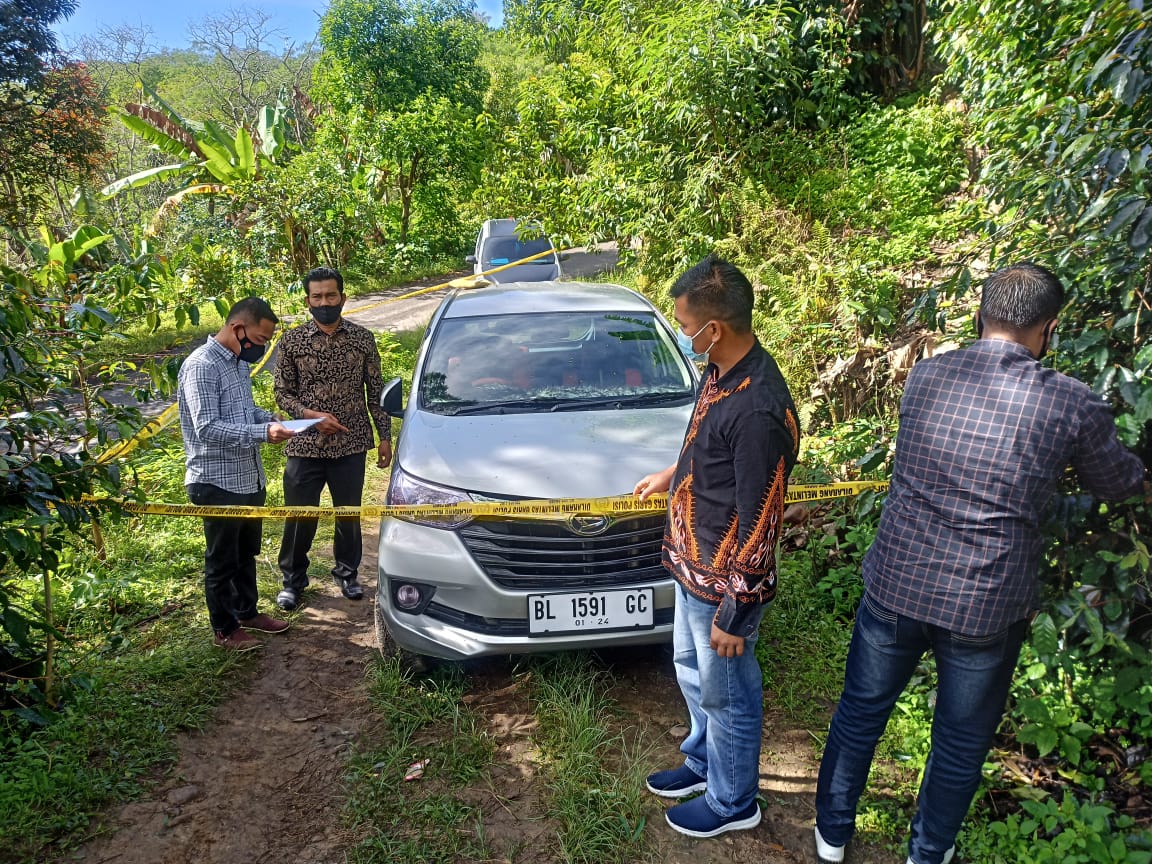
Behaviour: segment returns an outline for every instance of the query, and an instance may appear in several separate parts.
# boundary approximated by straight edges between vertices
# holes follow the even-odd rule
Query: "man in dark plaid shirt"
[[[1041,515],[1066,468],[1072,465],[1085,489],[1108,501],[1126,499],[1145,489],[1145,465],[1119,443],[1109,407],[1083,383],[1040,365],[1065,296],[1055,275],[1033,264],[1017,264],[992,274],[984,283],[976,344],[917,363],[910,374],[901,405],[894,473],[876,540],[864,559],[865,594],[857,615],[840,702],[833,717],[818,780],[816,842],[820,862],[840,863],[854,828],[856,804],[866,782],[875,747],[896,701],[926,651],[934,652],[939,676],[932,740],[909,842],[909,864],[939,864],[953,859],[954,840],[979,784],[981,768],[1002,715],[1018,654],[1036,604],[1038,566],[1042,550]]]

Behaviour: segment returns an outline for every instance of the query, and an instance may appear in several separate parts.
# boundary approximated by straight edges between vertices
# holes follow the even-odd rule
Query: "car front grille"
[[[605,531],[595,536],[580,536],[565,522],[524,520],[497,521],[493,520],[476,521],[460,529],[459,533],[473,557],[491,579],[503,587],[522,590],[627,586],[651,583],[669,578],[661,562],[661,546],[665,522],[663,514],[614,520]]]

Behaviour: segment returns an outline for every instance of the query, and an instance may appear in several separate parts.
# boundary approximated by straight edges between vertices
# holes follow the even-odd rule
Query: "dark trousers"
[[[261,549],[262,519],[255,518],[209,517],[203,519],[205,542],[205,595],[212,629],[226,636],[239,628],[239,621],[256,617],[258,595],[255,558]],[[189,498],[196,505],[234,505],[263,506],[266,500],[266,490],[250,493],[234,493],[207,483],[193,483],[186,487]]]
[[[284,503],[288,506],[318,506],[323,488],[327,484],[334,506],[357,506],[361,505],[365,474],[366,454],[360,453],[337,458],[288,457],[284,475]],[[308,585],[309,554],[317,528],[317,519],[288,519],[285,524],[279,559],[284,586],[299,591]],[[331,574],[338,579],[356,578],[362,555],[362,537],[359,517],[336,519],[333,553],[336,562]]]

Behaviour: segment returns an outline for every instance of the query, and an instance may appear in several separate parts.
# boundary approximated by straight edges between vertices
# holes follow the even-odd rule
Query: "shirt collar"
[[[754,342],[745,355],[725,373],[724,377],[716,379],[718,384],[723,381],[742,376],[746,376],[755,364],[762,349],[758,340],[754,336]],[[705,380],[710,379],[718,369],[715,363],[709,363],[705,370],[704,376]]]
[[[335,331],[331,334],[324,333],[320,328],[314,317],[309,313],[309,319],[307,323],[301,326],[310,328],[309,336],[318,334],[325,335],[334,335],[346,329],[345,325],[346,323],[345,317],[342,314]]]
[[[990,339],[979,339],[968,347],[979,351],[996,354],[1017,355],[1035,362],[1039,362],[1030,349],[1020,343],[1010,340]]]
[[[238,360],[238,356],[226,347],[221,344],[214,335],[207,337],[208,351],[213,355],[215,359],[221,360],[225,359]]]

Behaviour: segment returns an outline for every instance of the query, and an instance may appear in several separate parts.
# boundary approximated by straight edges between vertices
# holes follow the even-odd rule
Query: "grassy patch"
[[[175,758],[174,732],[202,726],[218,703],[232,688],[238,673],[252,665],[252,658],[215,650],[202,628],[191,627],[187,614],[176,614],[134,632],[122,627],[120,646],[84,664],[84,676],[75,675],[58,712],[43,713],[43,727],[30,731],[9,719],[0,735],[0,816],[6,839],[0,860],[19,861],[44,860],[50,848],[62,848],[81,838],[92,817],[110,801],[123,800],[138,795],[149,772]]]
[[[400,377],[407,387],[411,380],[420,346],[425,334],[425,327],[394,333],[384,331],[374,333],[381,358],[382,374],[385,381],[393,377]]]
[[[61,699],[58,711],[49,710],[31,683],[8,691],[11,709],[0,713],[0,824],[5,825],[0,861],[33,861],[81,841],[91,819],[109,804],[134,797],[143,790],[152,774],[176,757],[175,733],[203,726],[217,705],[232,693],[256,660],[251,656],[222,652],[213,647],[203,597],[203,539],[201,521],[193,518],[108,518],[103,523],[106,560],[98,560],[90,535],[76,535],[54,580],[57,625],[65,636],[58,653]],[[148,501],[185,501],[183,448],[174,428],[132,455],[133,484]],[[266,521],[258,571],[262,598],[274,594],[280,580],[275,563],[281,523]],[[27,603],[35,602],[38,582],[30,580],[19,587]],[[273,455],[268,473],[275,478],[275,456],[266,447],[265,456]]]
[[[0,861],[46,860],[50,852],[81,841],[93,816],[109,804],[139,795],[152,772],[175,758],[174,733],[202,726],[255,661],[249,656],[222,652],[213,648],[204,610],[200,572],[203,550],[198,519],[148,519],[106,524],[107,562],[97,560],[85,538],[78,538],[67,566],[57,580],[58,623],[66,637],[59,654],[61,689],[58,710],[49,710],[33,687],[16,688],[8,694],[18,709],[0,713],[0,819],[6,838]]]
[[[466,253],[458,255],[443,256],[427,261],[400,265],[386,272],[377,271],[360,273],[353,267],[342,271],[346,281],[345,290],[349,297],[357,297],[390,289],[426,279],[443,276],[448,278],[468,269],[463,260]]]
[[[557,823],[562,860],[595,864],[636,860],[641,851],[645,821],[641,759],[629,757],[626,740],[611,731],[612,704],[606,694],[609,684],[607,673],[594,668],[587,654],[559,654],[531,660],[531,693],[539,723],[537,739],[549,776],[550,798],[547,815]]]
[[[380,720],[371,747],[358,754],[349,770],[346,821],[363,837],[347,855],[354,864],[401,861],[440,862],[516,859],[524,850],[514,842],[508,849],[486,838],[484,815],[469,792],[490,782],[489,767],[495,756],[495,742],[486,729],[485,719],[463,702],[468,681],[458,667],[438,667],[430,677],[414,678],[392,660],[374,662],[369,673],[370,699]],[[520,679],[539,725],[531,736],[548,791],[539,818],[556,832],[555,852],[546,859],[570,862],[628,862],[643,858],[644,802],[642,776],[644,761],[612,726],[614,706],[607,694],[611,679],[585,654],[560,654],[526,659]],[[403,781],[410,764],[427,759],[424,777],[418,782]]]
[[[461,702],[466,681],[457,669],[441,668],[430,678],[415,680],[394,660],[377,660],[370,669],[370,699],[381,721],[373,746],[359,753],[349,768],[345,819],[364,837],[347,854],[347,860],[356,864],[403,861],[446,862],[488,859],[480,811],[453,793],[454,789],[474,782],[483,775],[492,755],[492,742],[470,709]],[[410,764],[428,760],[420,782],[404,782]]]
[[[821,602],[806,576],[800,566],[784,564],[780,572],[777,598],[765,615],[756,647],[770,704],[783,711],[789,719],[809,729],[826,728],[829,707],[838,696],[843,682],[844,663],[847,653],[849,628],[845,623],[834,618],[821,609]]]

